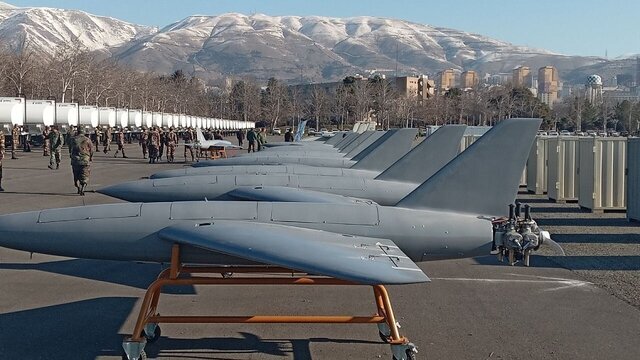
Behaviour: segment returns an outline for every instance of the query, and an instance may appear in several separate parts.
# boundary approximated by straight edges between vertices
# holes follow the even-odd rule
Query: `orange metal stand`
[[[384,286],[380,285],[372,285],[378,312],[372,316],[263,316],[259,315],[243,316],[160,316],[157,312],[161,291],[164,286],[199,285],[363,285],[332,278],[304,276],[292,276],[297,272],[286,268],[258,266],[254,267],[204,267],[184,266],[180,260],[180,249],[178,245],[174,245],[172,249],[171,264],[170,268],[163,270],[158,277],[149,287],[145,295],[133,333],[129,341],[136,342],[143,342],[145,338],[143,332],[146,324],[173,323],[290,323],[355,324],[386,324],[390,330],[387,342],[392,345],[409,344],[408,340],[400,335],[388,294]],[[229,277],[230,273],[255,274],[265,273],[274,274],[286,274],[292,277],[257,276],[251,277]],[[202,276],[192,276],[196,274],[220,274],[220,277]],[[192,275],[188,277],[180,277],[184,274]]]

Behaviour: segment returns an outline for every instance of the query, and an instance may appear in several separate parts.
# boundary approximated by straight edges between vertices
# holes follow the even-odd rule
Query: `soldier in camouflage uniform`
[[[1,127],[0,128],[0,192],[5,191],[2,187],[2,175],[3,177],[2,170],[2,161],[4,157],[5,153],[5,135]]]
[[[171,127],[170,130],[166,136],[167,136],[167,161],[173,163],[175,160],[175,150],[178,142],[178,138],[176,132],[175,132],[173,127]]]
[[[14,125],[12,129],[12,144],[11,148],[12,152],[12,159],[17,159],[16,152],[17,148],[19,145],[20,133],[20,129],[18,125]]]
[[[187,151],[189,151],[191,156],[191,160],[193,163],[194,159],[194,149],[193,149],[195,141],[195,137],[192,128],[187,128],[184,133],[183,138],[185,142],[185,146],[184,155],[185,162],[187,162]]]
[[[167,140],[166,138],[167,132],[162,129],[163,128],[158,128],[160,139],[159,145],[158,156],[157,155],[158,160],[161,160],[162,156],[163,156],[165,147]]]
[[[84,135],[84,129],[79,128],[76,135],[71,143],[70,148],[71,165],[73,170],[74,184],[78,190],[78,194],[84,197],[84,192],[88,182],[90,173],[90,165],[93,155],[93,149],[91,140]]]
[[[125,140],[125,136],[124,129],[122,129],[117,135],[117,140],[118,150],[114,153],[114,158],[116,158],[119,152],[122,151],[123,158],[128,158],[125,154],[124,148]]]
[[[148,144],[149,134],[146,128],[147,127],[143,127],[140,136],[139,141],[139,145],[142,147],[143,159],[147,159],[148,148]]]
[[[106,154],[110,151],[111,151],[110,145],[112,140],[112,130],[108,125],[104,133],[105,135],[104,144],[104,148],[103,152]]]
[[[50,163],[48,167],[53,170],[55,164],[55,169],[58,169],[61,161],[60,154],[61,149],[63,144],[62,137],[60,133],[56,127],[52,127],[51,131],[50,131],[48,136],[50,159]]]
[[[50,127],[46,126],[45,126],[42,133],[43,138],[44,142],[43,149],[43,156],[49,156],[50,140],[49,142]]]
[[[154,127],[149,136],[149,163],[155,163],[158,159],[159,154],[158,154],[160,146],[161,139],[160,138],[160,134],[157,128],[155,127]]]

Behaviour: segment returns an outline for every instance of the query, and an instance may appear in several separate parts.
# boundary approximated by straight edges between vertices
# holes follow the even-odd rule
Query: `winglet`
[[[463,152],[416,189],[395,205],[401,207],[421,209],[436,209],[492,216],[504,216],[508,205],[514,202],[518,190],[520,178],[530,150],[542,120],[538,119],[508,119],[500,122]]]

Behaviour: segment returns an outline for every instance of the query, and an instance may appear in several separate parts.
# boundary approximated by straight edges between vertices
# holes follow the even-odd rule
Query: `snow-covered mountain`
[[[551,64],[563,71],[604,61],[598,58],[566,56],[539,49],[524,47],[462,31],[379,17],[361,17],[345,18],[251,15],[232,13],[215,16],[191,16],[158,30],[153,28],[131,24],[112,18],[96,16],[79,11],[44,8],[17,8],[0,2],[0,40],[15,45],[25,35],[36,51],[52,53],[58,45],[80,42],[88,49],[114,56],[120,62],[141,70],[168,73],[179,69],[208,79],[226,76],[250,76],[260,79],[275,77],[292,81],[336,80],[352,74],[376,71],[392,75],[397,68],[399,74],[416,73],[433,74],[447,68],[462,70],[473,69],[493,73],[507,71],[520,64],[525,64],[533,68]]]
[[[132,24],[112,18],[92,15],[82,11],[37,7],[20,8],[0,2],[0,38],[3,44],[16,48],[20,47],[24,39],[35,51],[51,54],[55,52],[57,46],[65,44],[80,45],[91,51],[108,51],[114,47],[122,45],[139,37],[154,33],[158,29]]]

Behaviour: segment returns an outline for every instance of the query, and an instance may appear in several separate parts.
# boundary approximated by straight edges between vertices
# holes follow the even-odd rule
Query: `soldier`
[[[146,127],[143,127],[139,139],[139,145],[141,146],[143,155],[143,159],[147,159],[148,147],[148,141],[149,135],[147,130]]]
[[[94,148],[97,149],[99,148],[100,140],[101,133],[98,127],[96,127],[91,137],[93,139],[91,139],[94,145]]]
[[[149,163],[156,163],[156,162],[158,158],[158,153],[160,145],[160,134],[157,128],[158,127],[154,127],[150,133],[149,138]]]
[[[0,128],[0,192],[3,192],[4,190],[2,187],[2,175],[3,177],[2,168],[2,161],[4,157],[5,153],[5,135],[1,127]]]
[[[255,132],[253,128],[252,128],[247,132],[247,136],[246,136],[248,144],[248,153],[256,151],[255,144],[257,137]]]
[[[49,142],[50,127],[46,126],[45,126],[42,133],[43,138],[44,142],[43,149],[43,156],[49,156],[50,140]]]
[[[160,139],[159,144],[158,157],[157,155],[158,160],[161,160],[162,156],[163,156],[166,142],[166,131],[165,131],[161,128],[158,129]]]
[[[194,148],[193,150],[194,142],[194,134],[192,128],[187,128],[184,133],[183,138],[185,142],[185,146],[184,155],[185,162],[187,162],[187,151],[189,151],[191,156],[191,160],[193,163],[194,159]]]
[[[18,145],[19,147],[20,131],[18,125],[14,125],[12,129],[12,148],[11,146],[12,154],[12,159],[17,159],[16,152]]]
[[[49,143],[50,163],[48,167],[53,170],[55,165],[55,170],[59,169],[60,161],[61,161],[60,154],[61,149],[63,144],[62,141],[62,137],[57,128],[58,127],[52,127],[52,129],[49,133],[48,137]]]
[[[258,151],[262,151],[264,146],[267,142],[266,139],[265,128],[261,128],[258,133],[257,135],[257,139]]]
[[[110,150],[111,152],[110,146],[112,139],[112,130],[108,125],[104,133],[105,137],[104,142],[104,149],[103,151],[106,155]]]
[[[236,136],[238,141],[238,144],[242,149],[243,145],[243,141],[245,137],[244,131],[241,129],[236,132]]]
[[[90,173],[90,165],[93,155],[93,151],[92,142],[84,134],[84,129],[79,127],[76,135],[70,145],[70,151],[71,163],[74,180],[74,184],[78,190],[78,195],[85,196],[84,192],[88,182]]]
[[[171,127],[169,132],[167,135],[167,161],[173,163],[175,160],[175,149],[177,145],[178,142],[178,138],[176,133],[175,132],[173,127]]]
[[[128,158],[125,153],[124,147],[125,141],[125,136],[124,129],[122,129],[117,135],[117,142],[118,148],[114,154],[114,158],[116,158],[118,153],[122,151],[123,158]]]

